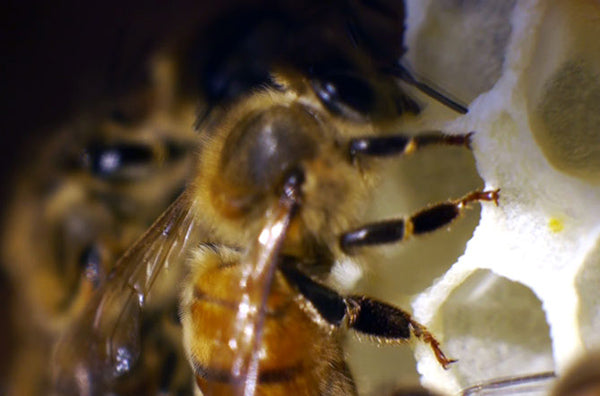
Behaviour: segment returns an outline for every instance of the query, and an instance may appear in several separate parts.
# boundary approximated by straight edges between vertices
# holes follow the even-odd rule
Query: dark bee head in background
[[[191,45],[190,68],[195,72],[199,91],[204,94],[207,104],[205,113],[200,115],[201,120],[213,109],[225,105],[261,87],[277,85],[272,80],[272,71],[295,72],[309,79],[317,96],[329,110],[338,115],[358,121],[390,112],[397,116],[406,112],[417,113],[420,107],[402,91],[391,74],[381,72],[394,70],[405,51],[403,44],[405,9],[403,1],[367,0],[338,0],[327,2],[308,1],[289,4],[280,3],[237,7],[219,17],[210,26],[202,28],[196,42]],[[382,87],[392,105],[394,110],[387,109],[381,98]]]

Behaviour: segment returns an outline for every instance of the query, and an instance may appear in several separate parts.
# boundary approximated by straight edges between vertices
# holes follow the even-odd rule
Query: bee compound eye
[[[282,106],[275,106],[266,111],[253,114],[240,122],[228,137],[221,160],[223,177],[229,180],[234,184],[256,187],[264,191],[269,191],[273,188],[281,188],[281,183],[286,184],[291,169],[296,169],[301,162],[308,159],[314,158],[318,151],[318,144],[314,131],[319,129],[319,123],[307,113],[297,108],[286,108]]]
[[[312,85],[317,96],[326,107],[335,114],[354,119],[359,118],[363,118],[373,112],[375,105],[376,99],[374,91],[370,83],[366,80],[352,73],[344,72],[332,72],[312,79]]]

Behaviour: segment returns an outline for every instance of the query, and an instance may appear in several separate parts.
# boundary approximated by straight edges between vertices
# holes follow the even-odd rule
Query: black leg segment
[[[288,257],[283,257],[282,262],[279,268],[282,273],[289,282],[308,300],[312,303],[324,320],[333,325],[339,327],[342,323],[346,315],[347,307],[343,297],[334,291],[314,281],[296,267],[297,262],[294,258]]]
[[[396,134],[383,136],[367,137],[362,137],[351,139],[349,143],[349,152],[350,158],[354,158],[359,155],[365,156],[382,157],[410,154],[422,148],[432,145],[439,145],[462,146],[470,148],[470,144],[473,133],[458,135],[449,135],[436,131],[431,132],[415,136],[410,136],[403,134]]]
[[[387,304],[362,296],[353,296],[345,298],[353,308],[351,313],[353,317],[350,320],[350,327],[361,333],[378,338],[397,340],[410,338],[411,333],[410,330],[411,320],[409,314],[399,309]]]
[[[445,368],[455,360],[446,358],[440,347],[439,343],[424,326],[413,320],[409,313],[386,303],[364,296],[355,296],[343,297],[333,290],[320,283],[316,282],[297,268],[297,260],[291,257],[284,257],[279,268],[282,273],[289,283],[308,300],[326,322],[339,328],[344,322],[351,329],[374,338],[382,342],[400,342],[407,341],[412,335],[430,345],[439,363]]]
[[[445,369],[456,360],[447,358],[441,349],[439,343],[427,329],[427,328],[414,320],[409,313],[393,306],[364,296],[352,296],[345,299],[347,303],[351,308],[349,314],[349,327],[357,331],[375,338],[384,342],[400,342],[405,341],[413,335],[420,340],[428,344],[434,353],[440,365]]]
[[[431,232],[449,225],[455,219],[472,203],[482,201],[493,201],[497,206],[499,197],[499,190],[473,192],[457,200],[440,203],[420,211],[405,219],[392,219],[368,224],[340,235],[340,246],[346,252],[350,254],[353,248],[399,242],[413,235],[419,235]]]
[[[340,243],[343,250],[346,251],[351,248],[363,246],[375,245],[398,242],[404,238],[405,228],[404,219],[399,219],[395,220],[385,221],[369,224],[359,229],[345,233],[340,237]]]
[[[455,203],[442,203],[417,213],[411,217],[412,229],[413,234],[422,234],[434,231],[435,230],[452,222],[460,213],[460,209]]]

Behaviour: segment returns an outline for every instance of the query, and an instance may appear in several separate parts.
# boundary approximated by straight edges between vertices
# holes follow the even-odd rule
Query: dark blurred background
[[[240,1],[225,0],[218,3],[204,0],[146,1],[136,0],[91,2],[69,1],[11,1],[3,2],[0,11],[1,91],[3,100],[0,135],[0,204],[4,211],[19,170],[25,168],[45,135],[53,133],[57,128],[78,113],[125,91],[133,85],[150,52],[166,38],[173,37],[210,19],[213,13]],[[13,339],[9,325],[11,316],[16,308],[11,307],[12,287],[0,265],[0,383],[4,383],[6,369],[10,361]],[[14,312],[20,315],[28,312]]]
[[[152,47],[165,36],[174,34],[186,24],[192,23],[194,18],[200,18],[207,10],[200,1],[120,1],[111,0],[100,2],[86,2],[70,1],[48,2],[9,1],[2,13],[2,89],[4,101],[2,123],[2,155],[3,193],[9,190],[10,169],[19,167],[19,156],[36,135],[47,133],[77,112],[105,98],[119,93],[135,82],[135,76]]]
[[[3,192],[7,189],[5,171],[19,164],[14,162],[26,142],[31,142],[31,136],[49,131],[77,112],[105,98],[119,93],[135,82],[136,73],[154,46],[166,37],[173,36],[210,16],[215,7],[211,2],[201,0],[145,1],[140,0],[91,2],[67,1],[50,2],[14,0],[4,4],[1,14],[2,76],[2,90],[4,101],[2,121],[2,146]],[[221,7],[232,1],[219,2]]]

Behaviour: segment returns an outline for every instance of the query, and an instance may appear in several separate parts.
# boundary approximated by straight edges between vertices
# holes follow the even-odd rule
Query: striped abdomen
[[[285,282],[280,274],[276,275],[267,303],[263,337],[261,343],[256,395],[342,395],[355,394],[354,386],[343,357],[338,336],[325,325],[317,323],[307,311],[296,292]],[[235,339],[233,330],[240,296],[236,293],[240,277],[239,254],[226,248],[219,251],[204,250],[197,255],[192,266],[192,280],[183,296],[183,319],[185,344],[195,375],[197,385],[205,395],[236,395],[240,385],[233,372],[233,362],[235,355]]]

